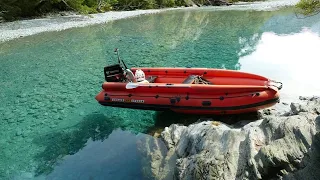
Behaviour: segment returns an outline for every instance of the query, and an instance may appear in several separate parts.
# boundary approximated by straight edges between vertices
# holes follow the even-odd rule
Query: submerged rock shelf
[[[157,179],[271,179],[275,178],[294,179],[317,179],[320,175],[320,168],[318,160],[320,152],[320,99],[313,97],[311,98],[300,98],[302,103],[294,103],[290,104],[290,110],[284,113],[278,110],[264,111],[261,115],[261,119],[253,122],[242,121],[235,124],[237,125],[229,125],[222,122],[214,121],[202,121],[188,126],[173,124],[165,128],[161,134],[160,138],[151,138],[141,145],[141,151],[146,157],[144,161],[146,165],[145,174],[150,177],[154,177]]]

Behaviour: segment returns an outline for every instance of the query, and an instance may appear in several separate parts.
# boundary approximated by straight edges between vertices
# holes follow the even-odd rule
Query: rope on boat
[[[135,95],[131,94],[124,95],[116,94],[107,94],[106,92],[106,96],[118,96],[139,97],[153,97],[157,99],[160,98],[169,98],[167,99],[176,98],[180,98],[178,99],[185,98],[186,100],[193,99],[205,99],[214,100],[212,99],[221,100],[235,98],[251,96],[258,96],[261,94],[258,92],[256,93],[251,93],[246,95],[232,96],[226,96],[228,95],[227,93],[225,94],[227,95],[214,98],[210,97],[200,97],[194,98],[196,97],[190,97],[188,93],[186,96],[161,96],[157,95],[153,96]]]

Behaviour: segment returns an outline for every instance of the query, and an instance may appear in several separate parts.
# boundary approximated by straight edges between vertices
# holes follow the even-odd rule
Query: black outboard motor
[[[114,64],[116,65],[112,65],[104,67],[104,72],[105,80],[108,82],[123,82],[125,78],[123,68],[119,65],[121,64]]]
[[[105,79],[107,82],[130,82],[134,81],[134,76],[130,69],[128,69],[128,68],[122,59],[120,59],[118,48],[117,48],[113,51],[117,54],[118,60],[118,64],[113,65],[104,67],[104,71]],[[124,67],[121,66],[121,62],[122,63]]]

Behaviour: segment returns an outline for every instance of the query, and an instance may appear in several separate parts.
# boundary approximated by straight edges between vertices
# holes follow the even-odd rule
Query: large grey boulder
[[[148,171],[148,176],[157,179],[238,179],[276,179],[280,178],[289,179],[317,179],[320,175],[320,168],[318,159],[320,158],[320,119],[319,112],[320,102],[318,98],[306,99],[302,104],[290,104],[291,111],[284,113],[273,113],[263,114],[260,120],[249,122],[244,121],[244,125],[239,127],[239,122],[236,126],[214,121],[205,121],[187,126],[174,124],[165,128],[161,134],[161,138],[153,138],[147,139],[148,143],[142,143],[140,147],[144,147],[145,161],[145,166]]]

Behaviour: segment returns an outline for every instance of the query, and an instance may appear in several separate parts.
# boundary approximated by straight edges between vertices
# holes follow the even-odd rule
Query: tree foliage
[[[50,12],[67,10],[71,10],[76,11],[82,13],[93,13],[106,11],[112,9],[112,4],[117,3],[117,0],[0,0],[0,14],[4,19],[9,20],[14,20],[20,18],[30,17],[34,16],[38,16],[45,13]]]
[[[36,16],[46,13],[50,12],[67,10],[71,10],[86,14],[91,13],[103,12],[111,10],[124,10],[145,9],[162,8],[167,7],[184,6],[186,5],[185,0],[0,0],[0,16],[7,20],[13,20],[21,18]]]
[[[50,12],[69,10],[79,12],[85,14],[101,12],[112,10],[123,10],[146,9],[152,9],[169,7],[186,6],[194,4],[199,5],[212,5],[213,0],[0,0],[0,21],[1,17],[6,20],[13,20],[27,17],[38,16]],[[302,14],[308,14],[316,12],[320,10],[320,0],[302,0],[296,5],[301,11]],[[239,0],[226,0],[229,2],[236,2]],[[252,0],[244,0],[247,1],[254,1]]]
[[[300,0],[300,1],[296,6],[300,11],[301,14],[307,15],[320,12],[320,0]]]

